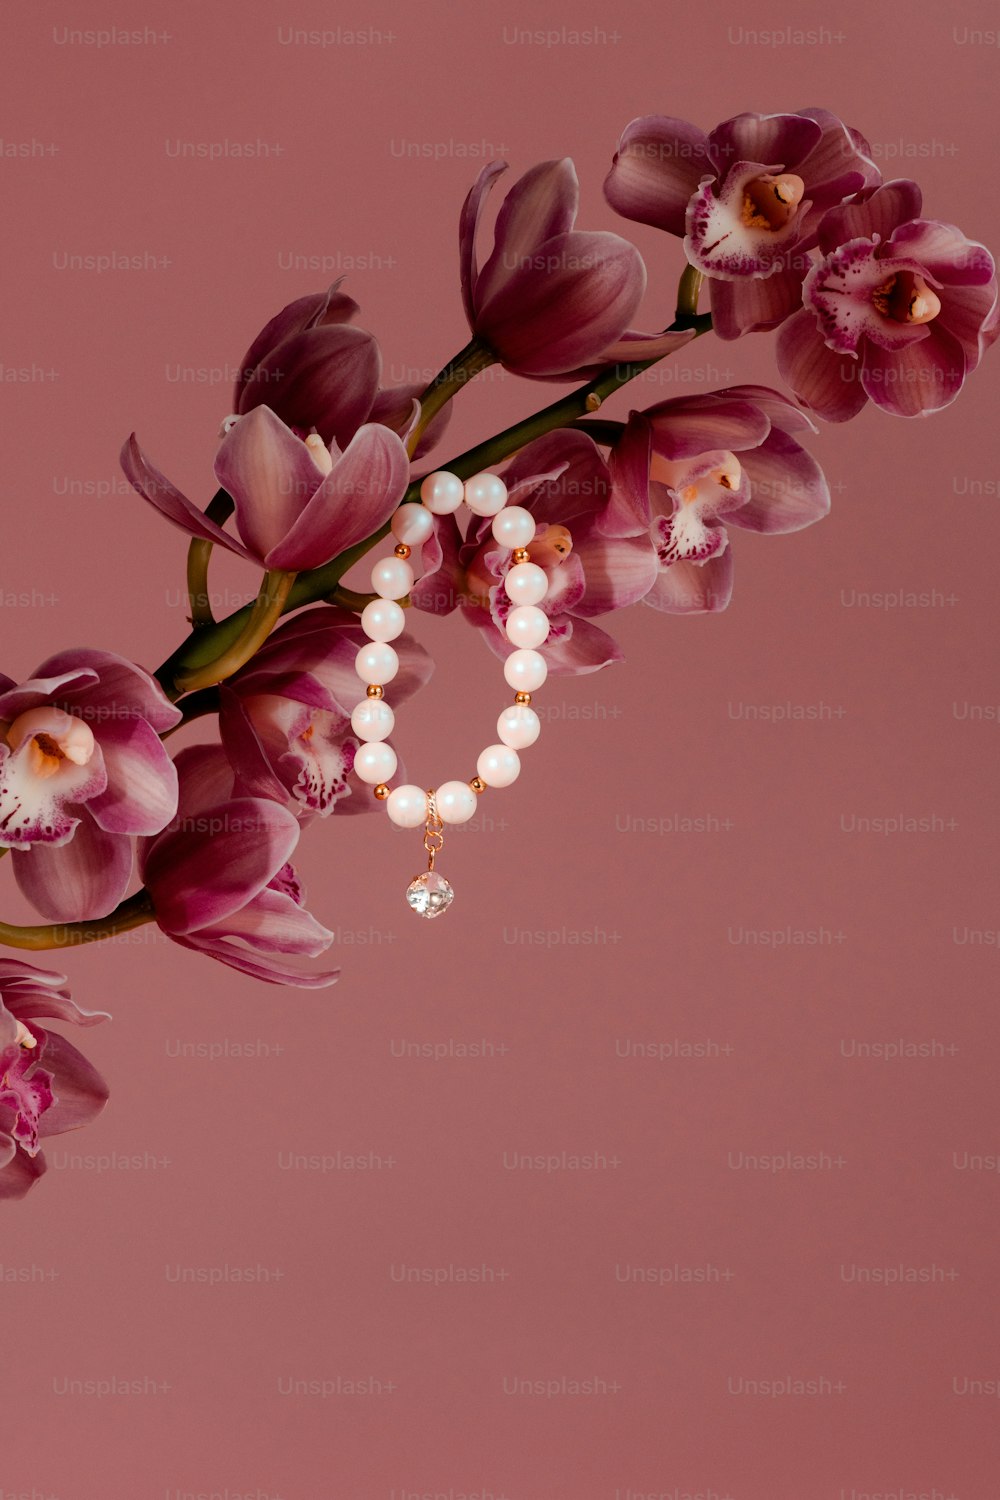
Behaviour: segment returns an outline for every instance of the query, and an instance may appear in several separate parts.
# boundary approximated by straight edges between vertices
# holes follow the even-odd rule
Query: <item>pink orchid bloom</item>
[[[248,793],[285,802],[300,821],[316,814],[368,812],[379,806],[373,788],[351,772],[358,741],[351,731],[351,712],[367,693],[355,670],[356,649],[368,640],[354,615],[328,605],[296,613],[278,628],[252,660],[221,687],[220,736],[241,784]],[[429,680],[434,664],[424,648],[405,634],[392,642],[401,664],[389,690],[394,707],[410,697]]]
[[[646,271],[637,249],[621,237],[607,232],[575,231],[580,186],[570,158],[540,163],[524,174],[508,192],[495,223],[493,251],[480,269],[477,262],[476,240],[486,194],[508,165],[497,160],[484,167],[465,200],[460,220],[461,281],[466,314],[473,333],[490,347],[506,369],[531,378],[559,380],[588,377],[596,369],[619,360],[653,359],[674,351],[693,337],[692,331],[647,335],[627,329],[645,291]]]
[[[39,1023],[51,1019],[89,1027],[109,1018],[106,1013],[84,1011],[68,996],[65,977],[16,960],[0,958],[0,1199],[22,1198],[45,1171],[45,1160],[40,1148],[43,1138],[85,1126],[100,1114],[108,1098],[108,1087],[94,1068],[62,1035]]]
[[[688,122],[666,116],[648,116],[632,121],[623,134],[604,188],[609,204],[623,216],[683,237],[688,261],[709,279],[714,332],[727,341],[749,332],[776,328],[800,305],[802,281],[811,263],[807,252],[815,243],[820,219],[829,208],[882,180],[865,139],[825,109],[809,109],[790,114],[763,115],[749,112],[728,119],[707,134]]]
[[[828,421],[846,421],[870,400],[884,410],[906,417],[927,415],[952,403],[999,330],[995,263],[986,249],[949,224],[919,218],[922,193],[915,182],[902,179],[883,185],[860,200],[831,211],[822,220],[818,237],[823,259],[808,273],[803,290],[804,307],[780,331],[777,353],[782,376],[802,402]]]
[[[581,430],[557,430],[529,443],[503,471],[510,502],[533,513],[538,530],[529,550],[532,559],[548,574],[548,592],[540,606],[549,617],[550,633],[540,650],[551,672],[573,675],[591,672],[623,658],[620,648],[611,636],[592,622],[593,618],[627,606],[646,594],[656,578],[656,556],[647,536],[621,536],[604,522],[612,491],[609,471],[594,441]],[[442,614],[459,605],[468,620],[482,630],[489,647],[502,658],[515,649],[503,629],[511,604],[502,582],[514,559],[511,551],[494,540],[489,519],[475,518],[463,542],[453,516],[439,517],[438,536],[425,544],[425,562],[436,562],[436,569],[420,581],[410,595],[414,606]]]
[[[177,943],[266,982],[308,988],[333,984],[340,971],[307,972],[289,967],[271,955],[286,954],[314,957],[327,949],[334,937],[303,908],[304,892],[289,861],[299,838],[299,825],[292,813],[275,801],[243,795],[221,746],[194,746],[182,750],[175,758],[181,786],[177,816],[167,830],[140,845],[140,872],[161,930]]]
[[[132,434],[121,452],[123,471],[138,492],[164,516],[189,535],[211,541],[264,568],[297,572],[321,566],[379,528],[390,516],[405,492],[410,466],[402,440],[378,422],[360,427],[342,453],[335,440],[327,446],[316,433],[303,441],[269,407],[258,406],[235,422],[220,444],[215,461],[216,478],[233,499],[238,538],[215,524],[149,463]]]
[[[348,326],[359,311],[358,304],[340,291],[338,281],[323,292],[300,297],[282,309],[261,329],[241,363],[234,391],[234,414],[243,415],[265,404],[302,437],[316,430],[328,445],[334,440],[343,449],[365,421],[382,423],[403,437],[412,415],[412,405],[424,387],[416,384],[380,388],[382,358],[375,338],[366,331]],[[428,426],[414,455],[419,456],[438,442],[451,415],[448,403]]]
[[[816,428],[807,415],[781,394],[762,387],[746,386],[666,401],[642,412],[632,412],[625,433],[610,458],[615,491],[608,518],[621,530],[639,531],[652,542],[659,564],[659,574],[643,602],[671,614],[724,610],[732,597],[733,569],[725,524],[763,533],[793,532],[811,524],[829,512],[829,488],[818,465],[790,434]]]
[[[157,833],[174,817],[177,801],[176,773],[158,735],[178,724],[181,714],[146,671],[113,653],[77,648],[49,658],[20,686],[0,674],[0,847],[12,848],[14,876],[25,897],[49,920],[70,922],[105,916],[122,900],[132,875],[134,836]]]

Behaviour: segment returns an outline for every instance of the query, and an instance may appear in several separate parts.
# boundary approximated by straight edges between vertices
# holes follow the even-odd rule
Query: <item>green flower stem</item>
[[[208,592],[208,567],[214,543],[195,537],[189,545],[187,563],[187,582],[191,625],[198,629],[215,624]],[[205,511],[206,518],[222,526],[234,510],[234,502],[227,492],[220,488],[210,502]]]
[[[28,926],[0,923],[0,942],[14,948],[40,950],[67,947],[110,938],[154,920],[155,912],[148,893],[143,889],[122,903],[106,917],[86,921]]]
[[[191,722],[202,716],[219,713],[220,699],[218,687],[213,686],[188,694],[179,704],[183,716],[177,724],[160,735],[161,740],[165,740]]]
[[[426,429],[434,417],[450,399],[481,371],[496,362],[497,357],[491,348],[475,336],[434,378],[420,397],[420,415],[407,441],[407,453],[412,457]]]
[[[338,585],[328,597],[328,602],[359,614],[363,611],[366,606],[380,597],[376,594],[360,592]]]
[[[574,429],[582,430],[597,443],[608,447],[613,446],[620,440],[626,429],[626,424],[620,421],[593,419],[578,419],[573,425]]]
[[[703,274],[693,266],[689,264],[681,276],[678,287],[676,311],[677,321],[683,318],[694,319],[698,318],[698,304],[701,287],[704,279]]]
[[[179,685],[182,674],[212,662],[243,634],[257,603],[241,608],[212,627],[193,631],[154,674],[167,694],[175,698],[184,690]],[[324,566],[298,575],[279,613],[284,614],[329,597],[338,586],[342,577],[373,547],[390,533],[387,522],[377,531]]]
[[[231,676],[253,656],[267,638],[282,612],[296,577],[293,572],[271,570],[265,573],[257,598],[251,606],[244,627],[229,645],[207,662],[179,672],[175,679],[177,688],[182,692],[192,692],[218,684]]]
[[[440,466],[464,478],[491,468],[535,439],[557,428],[570,425],[596,412],[609,396],[664,357],[660,356],[648,361],[616,364],[603,371],[589,383],[522,421]],[[711,314],[679,313],[668,331],[679,331],[690,328],[699,336],[711,329]],[[418,478],[409,487],[403,500],[411,502],[419,499],[420,482]]]

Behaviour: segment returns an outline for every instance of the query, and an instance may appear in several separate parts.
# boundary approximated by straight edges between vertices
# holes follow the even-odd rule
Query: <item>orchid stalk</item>
[[[925,416],[950,404],[1000,333],[996,268],[988,250],[950,223],[924,217],[920,189],[907,179],[884,184],[866,138],[823,108],[769,115],[742,112],[707,131],[671,116],[644,116],[625,127],[603,189],[613,211],[674,238],[683,254],[673,321],[659,333],[633,328],[647,284],[640,252],[620,233],[578,229],[579,181],[569,158],[535,164],[505,191],[489,246],[481,252],[483,209],[508,164],[488,162],[469,189],[458,218],[459,281],[468,339],[427,385],[382,385],[382,352],[340,284],[296,298],[267,322],[245,352],[214,460],[215,493],[203,510],[184,495],[129,436],[120,461],[137,494],[186,536],[190,631],[153,673],[111,652],[76,647],[50,657],[22,682],[0,674],[0,855],[43,922],[0,925],[0,944],[33,951],[106,940],[153,922],[169,941],[265,983],[313,988],[334,983],[338,972],[300,967],[328,949],[334,935],[309,912],[292,856],[310,823],[372,811],[390,791],[372,775],[379,757],[396,767],[393,711],[430,679],[432,659],[405,628],[416,613],[458,613],[508,669],[527,612],[544,672],[592,673],[622,658],[617,640],[596,621],[640,601],[663,614],[709,613],[729,607],[734,579],[733,534],[783,535],[817,523],[830,509],[829,484],[807,446],[820,421],[847,422],[869,402],[895,417]],[[102,1108],[107,1088],[87,1061],[41,1020],[88,1025],[104,1016],[77,1008],[60,977],[13,960],[0,964],[0,1197],[21,1197],[44,1172],[41,1137],[85,1123]],[[724,340],[773,333],[777,368],[790,394],[755,384],[687,395],[609,418],[604,404],[639,375],[711,331]],[[438,465],[452,406],[492,364],[526,381],[574,383],[576,388]],[[217,546],[252,566],[261,582],[253,603],[215,620],[207,576]],[[391,633],[366,633],[357,617],[377,619],[384,600],[343,580],[392,530],[398,555],[375,564],[373,589],[394,581]],[[526,557],[481,504],[482,492],[499,492],[508,524],[528,527],[533,603],[523,609],[512,572]],[[164,742],[198,720],[214,719],[215,738],[169,754]],[[373,642],[390,674],[363,677]],[[485,792],[485,768],[461,792]],[[394,707],[377,702],[391,679]]]

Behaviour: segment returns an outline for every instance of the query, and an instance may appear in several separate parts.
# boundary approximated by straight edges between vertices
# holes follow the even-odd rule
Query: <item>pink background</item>
[[[420,849],[377,818],[314,825],[301,853],[313,911],[338,933],[339,986],[310,995],[258,985],[174,947],[150,930],[64,959],[78,999],[115,1015],[83,1044],[113,1085],[111,1107],[88,1133],[53,1142],[47,1179],[3,1221],[0,1495],[65,1500],[254,1496],[254,1500],[643,1500],[993,1499],[1000,1476],[996,1390],[998,969],[996,588],[1000,493],[996,354],[950,410],[924,424],[867,412],[814,442],[835,489],[830,519],[786,539],[736,534],[737,594],[724,617],[677,620],[637,607],[614,622],[628,661],[598,676],[553,681],[543,694],[544,733],[515,789],[486,798],[481,825],[451,835],[441,864],[459,892],[445,924],[418,923],[401,899]],[[996,9],[990,5],[810,8],[575,4],[538,20],[528,5],[92,4],[9,8],[0,75],[3,201],[3,670],[18,677],[62,645],[92,643],[155,665],[184,631],[183,542],[124,488],[115,455],[132,427],[170,476],[203,500],[232,370],[258,327],[283,303],[344,273],[395,380],[428,376],[464,342],[454,242],[460,199],[485,158],[575,157],[583,184],[582,226],[618,228],[600,190],[619,132],[632,116],[660,109],[711,125],[734,112],[826,105],[866,131],[887,176],[916,174],[929,211],[998,246]],[[402,717],[399,748],[425,785],[464,771],[506,693],[486,648],[458,620],[417,622],[439,663],[436,680]],[[771,339],[705,340],[618,398],[609,411],[748,378],[774,380]],[[442,460],[552,395],[496,375],[462,400]],[[681,261],[677,243],[636,227],[651,275],[643,326],[663,326]],[[140,256],[147,270],[63,270],[68,255]],[[223,613],[255,586],[245,568],[214,570]],[[249,159],[189,159],[178,144],[255,143]],[[923,820],[917,832],[859,833],[854,818]],[[519,38],[537,26],[600,29],[588,40]],[[139,31],[139,44],[72,38],[107,26]],[[760,1394],[760,1382],[812,1382],[810,1394]],[[288,42],[289,29],[326,29],[329,44]],[[26,918],[4,871],[3,913]],[[557,1157],[557,1170],[519,1167],[520,1156]]]

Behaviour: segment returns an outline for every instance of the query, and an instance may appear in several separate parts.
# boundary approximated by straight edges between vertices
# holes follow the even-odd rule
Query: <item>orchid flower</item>
[[[315,814],[366,812],[378,807],[373,787],[351,773],[358,741],[351,731],[351,712],[365,697],[365,687],[354,670],[357,648],[367,640],[354,615],[327,605],[294,615],[280,626],[247,666],[230,678],[221,690],[220,735],[243,788],[255,795],[285,801],[300,820]],[[434,664],[425,649],[405,635],[392,642],[401,663],[391,685],[394,705],[404,702],[429,680]]]
[[[609,204],[624,217],[683,236],[688,262],[709,278],[713,331],[727,341],[751,331],[777,328],[800,304],[802,282],[812,262],[806,252],[815,244],[819,220],[830,207],[882,180],[865,139],[825,109],[808,109],[792,114],[763,115],[747,112],[728,119],[707,134],[688,122],[666,116],[648,116],[632,121],[623,134],[604,188]]]
[[[215,478],[234,500],[237,538],[209,519],[149,463],[132,434],[121,453],[123,471],[138,492],[164,516],[188,534],[219,545],[268,570],[296,572],[320,566],[379,529],[401,500],[409,477],[408,459],[401,438],[379,422],[361,426],[342,452],[334,439],[327,445],[317,433],[301,439],[268,406],[258,406],[233,424],[216,451]]]
[[[334,936],[304,909],[304,891],[289,860],[298,842],[299,825],[292,813],[277,801],[243,795],[221,746],[193,746],[179,752],[176,759],[180,785],[177,817],[165,831],[140,845],[140,872],[161,930],[175,942],[266,982],[312,988],[333,984],[339,971],[308,972],[291,968],[271,955],[317,956],[329,946]]]
[[[549,585],[541,607],[549,617],[549,637],[539,649],[552,672],[574,675],[594,671],[623,657],[618,644],[591,619],[627,606],[646,594],[656,578],[656,556],[647,536],[610,534],[600,521],[612,497],[609,469],[592,439],[580,430],[559,430],[529,443],[503,472],[510,504],[525,508],[536,518],[537,531],[530,550],[532,561],[546,572]],[[470,622],[482,630],[488,645],[502,658],[515,649],[503,629],[512,605],[502,583],[513,562],[513,553],[494,540],[489,519],[476,518],[463,542],[452,516],[441,517],[436,551],[442,562],[410,594],[414,605],[434,613],[446,613],[458,604]]]
[[[493,250],[480,269],[477,260],[476,241],[486,194],[508,165],[497,160],[484,167],[466,199],[460,221],[461,282],[466,314],[472,331],[509,371],[532,378],[561,380],[589,376],[594,368],[620,360],[654,359],[679,348],[693,336],[691,330],[647,336],[627,329],[645,291],[646,271],[637,249],[615,233],[575,231],[580,185],[571,159],[544,162],[530,169],[511,187],[496,219]]]
[[[133,872],[133,836],[157,833],[174,817],[177,800],[176,773],[158,735],[178,724],[181,714],[144,669],[110,652],[75,648],[49,658],[20,686],[0,675],[0,847],[12,848],[14,876],[23,893],[41,914],[53,921],[78,921],[107,915],[122,899]]]
[[[801,401],[829,421],[848,421],[869,401],[898,416],[924,416],[951,404],[999,331],[996,270],[990,253],[952,225],[920,218],[922,196],[916,183],[902,178],[879,187],[862,199],[827,213],[818,230],[823,259],[806,276],[802,308],[781,330],[777,351],[780,373]]]
[[[107,1013],[84,1011],[70,999],[64,976],[16,960],[0,958],[0,1199],[22,1198],[45,1170],[45,1160],[39,1146],[44,1138],[87,1125],[101,1112],[108,1098],[108,1087],[90,1063],[60,1034],[39,1023],[55,1020],[89,1027],[109,1018]]]
[[[814,523],[829,511],[829,489],[820,467],[791,434],[816,428],[807,415],[781,394],[761,387],[745,386],[667,401],[633,414],[610,460],[615,494],[606,521],[649,537],[659,563],[658,576],[643,601],[651,607],[671,613],[711,612],[726,608],[732,593],[733,569],[726,524],[763,533],[792,532]]]

